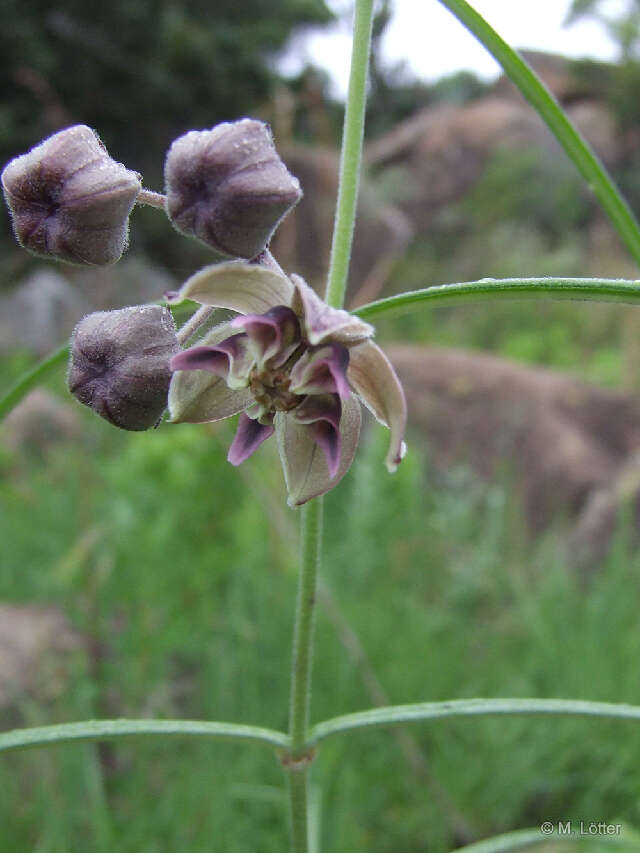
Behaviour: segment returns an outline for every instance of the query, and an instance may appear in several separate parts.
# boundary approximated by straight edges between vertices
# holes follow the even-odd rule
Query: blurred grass
[[[0,599],[58,604],[88,641],[88,656],[78,656],[66,690],[48,704],[26,696],[11,710],[0,710],[0,728],[116,716],[208,718],[286,728],[296,560],[297,514],[287,509],[273,441],[237,471],[224,462],[233,427],[166,427],[143,434],[122,434],[76,406],[80,437],[0,452]],[[425,437],[412,436],[410,455],[392,478],[384,471],[385,430],[370,428],[351,473],[326,501],[325,590],[319,600],[312,721],[370,707],[381,690],[393,704],[481,696],[557,697],[640,703],[639,554],[629,549],[622,529],[599,572],[587,580],[572,573],[556,530],[531,544],[507,472],[502,483],[482,485],[460,468],[438,476],[431,470]],[[543,718],[440,721],[399,732],[367,731],[324,743],[313,768],[315,826],[324,853],[439,853],[467,840],[551,821],[606,821],[640,827],[640,730],[629,723]],[[3,756],[0,762],[0,851],[154,853],[162,851],[281,851],[288,847],[283,775],[274,756],[246,745],[157,741],[58,747]],[[584,197],[565,185],[563,175],[536,175],[544,163],[503,155],[470,199],[448,209],[434,227],[433,240],[416,242],[392,272],[391,292],[488,276],[585,274]],[[380,324],[379,338],[490,350],[521,361],[563,368],[603,385],[635,387],[635,316],[626,307],[568,303],[501,302],[424,311]],[[28,358],[18,352],[2,363],[6,384],[28,366]],[[556,186],[573,209],[557,214],[539,186]],[[599,261],[610,275],[627,274],[614,254]],[[62,385],[60,374],[46,383],[57,395]],[[524,205],[519,189],[525,184],[531,197]]]
[[[39,457],[26,451],[3,458],[0,491],[0,584],[3,600],[58,603],[78,629],[91,638],[89,658],[79,658],[65,693],[46,705],[25,698],[17,710],[0,712],[2,727],[106,716],[176,716],[223,719],[286,728],[291,621],[295,588],[296,513],[284,509],[283,490],[273,447],[265,446],[249,464],[235,471],[223,460],[231,428],[166,427],[143,435],[121,435],[81,410],[83,440],[52,447]],[[346,622],[360,639],[370,666],[393,703],[477,696],[545,696],[640,702],[637,574],[640,556],[629,553],[621,536],[601,572],[588,584],[568,571],[555,536],[528,546],[508,485],[481,486],[460,469],[436,480],[417,443],[396,476],[384,472],[384,430],[370,429],[353,471],[327,502],[327,536],[324,578]],[[409,762],[391,732],[364,732],[324,745],[314,767],[322,848],[326,851],[446,851],[456,840],[451,824],[461,816],[476,837],[551,820],[608,820],[640,825],[640,729],[610,722],[542,719],[455,721],[411,728],[408,750],[421,760]],[[285,850],[287,844],[282,772],[268,751],[226,744],[144,742],[55,748],[5,756],[0,763],[0,850],[81,851]],[[312,719],[370,707],[372,700],[353,655],[335,629],[331,599],[319,611]]]

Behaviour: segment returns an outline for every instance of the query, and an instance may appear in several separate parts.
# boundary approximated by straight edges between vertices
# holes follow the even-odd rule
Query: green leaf
[[[356,315],[369,320],[387,316],[395,316],[405,314],[428,303],[433,306],[506,298],[561,299],[584,301],[617,302],[640,304],[640,280],[581,278],[516,278],[511,279],[484,279],[468,282],[439,285],[397,295],[369,303],[354,310]]]
[[[635,260],[640,264],[640,226],[618,189],[589,145],[574,126],[553,96],[525,61],[508,45],[479,13],[464,0],[439,0],[443,5],[474,35],[495,58],[508,76],[545,122],[594,193]]]
[[[68,344],[66,343],[46,357],[32,368],[24,373],[0,399],[0,422],[21,401],[31,389],[35,387],[51,372],[68,359]]]
[[[582,700],[501,698],[495,699],[467,699],[382,707],[333,718],[317,724],[311,730],[308,745],[312,746],[331,736],[360,728],[390,726],[406,723],[466,716],[527,715],[550,715],[589,716],[640,721],[640,706],[586,701]]]
[[[207,737],[226,740],[243,740],[256,743],[262,743],[281,748],[288,748],[288,738],[286,734],[275,730],[247,725],[217,722],[181,720],[137,720],[118,719],[114,720],[94,720],[14,730],[0,734],[0,751],[6,751],[78,741],[96,741],[125,737],[154,736],[169,737],[174,736]]]
[[[456,849],[456,853],[506,853],[531,847],[540,844],[555,844],[563,842],[581,842],[588,844],[608,845],[638,850],[638,839],[633,836],[628,837],[624,834],[620,834],[589,836],[580,835],[576,832],[561,834],[557,831],[558,823],[545,822],[555,828],[547,834],[539,827],[530,829],[523,829],[494,836]]]

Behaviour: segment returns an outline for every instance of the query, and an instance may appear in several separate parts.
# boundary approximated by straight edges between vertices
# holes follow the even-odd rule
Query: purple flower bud
[[[266,124],[252,119],[243,119],[234,123],[224,123],[205,131],[192,131],[174,141],[167,155],[165,170],[168,215],[177,229],[186,235],[195,237],[225,256],[251,259],[263,251],[281,220],[303,195],[298,180],[290,174],[275,149],[270,131]]]
[[[76,398],[114,425],[127,430],[145,430],[155,425],[166,407],[171,374],[169,363],[172,356],[180,351],[175,325],[171,314],[165,307],[151,305],[90,314],[79,323],[73,333],[67,386]]]
[[[70,263],[100,265],[113,263],[120,258],[127,244],[129,214],[141,187],[139,176],[111,158],[93,130],[83,125],[77,125],[55,134],[25,154],[13,159],[2,172],[2,183],[7,205],[11,211],[16,239],[26,249],[38,255],[55,258]]]

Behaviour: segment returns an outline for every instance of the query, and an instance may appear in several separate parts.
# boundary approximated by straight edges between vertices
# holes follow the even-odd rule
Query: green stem
[[[350,75],[344,122],[338,196],[325,301],[330,305],[340,308],[344,303],[353,237],[362,155],[366,100],[366,87],[371,37],[373,12],[373,0],[356,0]]]
[[[301,563],[297,593],[291,685],[290,708],[290,741],[291,753],[294,760],[304,753],[308,726],[311,679],[312,648],[317,576],[321,553],[323,503],[321,497],[311,501],[303,507],[301,517]]]
[[[306,853],[309,849],[308,805],[308,775],[312,755],[306,746],[308,730],[311,683],[312,651],[316,588],[322,537],[322,498],[316,498],[303,508],[301,522],[301,564],[296,607],[290,705],[290,751],[283,763],[289,775],[292,853]],[[362,154],[366,99],[366,86],[373,16],[373,0],[356,0],[354,19],[350,77],[345,112],[337,202],[326,294],[326,302],[336,308],[343,307],[353,238]]]
[[[0,399],[0,422],[12,410],[28,392],[57,367],[66,361],[68,354],[68,344],[66,343],[45,358],[21,376],[15,383]]]
[[[283,763],[289,775],[292,850],[296,853],[305,853],[308,849],[308,813],[307,794],[309,765],[312,757],[306,745],[308,730],[311,687],[312,654],[317,575],[321,553],[323,498],[316,498],[303,507],[301,519],[301,561],[298,585],[294,634],[289,723],[290,751]]]
[[[495,58],[509,77],[545,122],[591,188],[636,262],[640,264],[640,226],[619,191],[591,148],[573,125],[553,96],[523,59],[502,39],[481,15],[464,0],[439,0],[474,35]]]
[[[432,307],[451,304],[507,298],[562,299],[582,301],[617,302],[640,304],[640,280],[580,278],[513,278],[509,279],[484,279],[468,282],[439,285],[378,300],[355,309],[353,313],[366,320],[406,314],[425,303],[431,303]]]

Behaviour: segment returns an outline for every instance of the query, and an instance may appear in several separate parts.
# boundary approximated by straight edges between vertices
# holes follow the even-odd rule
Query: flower
[[[298,180],[290,174],[276,151],[269,127],[261,121],[246,118],[232,123],[222,123],[209,130],[191,131],[174,141],[167,155],[165,166],[166,208],[170,220],[181,233],[199,239],[225,257],[252,259],[264,250],[282,219],[303,196]]]
[[[171,374],[169,367],[169,358],[180,350],[173,318],[166,308],[155,305],[146,305],[104,312],[96,312],[84,317],[76,327],[72,337],[67,383],[70,391],[77,399],[114,425],[123,429],[138,431],[148,429],[156,424],[165,410]]]
[[[56,133],[27,153],[12,160],[5,168],[1,176],[6,202],[11,212],[15,237],[22,246],[35,254],[77,264],[107,265],[118,261],[126,247],[128,236],[128,217],[141,187],[139,175],[111,158],[94,131],[83,125],[77,125]]]
[[[345,311],[328,307],[300,277],[286,275],[257,265],[234,262],[206,267],[187,281],[181,290],[180,297],[235,311],[240,315],[212,329],[200,344],[173,356],[170,366],[174,373],[169,392],[169,409],[172,422],[214,422],[241,412],[237,430],[227,458],[235,466],[243,462],[275,432],[291,505],[296,507],[334,487],[350,467],[358,442],[361,421],[360,400],[390,431],[390,445],[385,464],[393,472],[405,454],[406,403],[402,387],[388,359],[372,340],[373,327]]]

